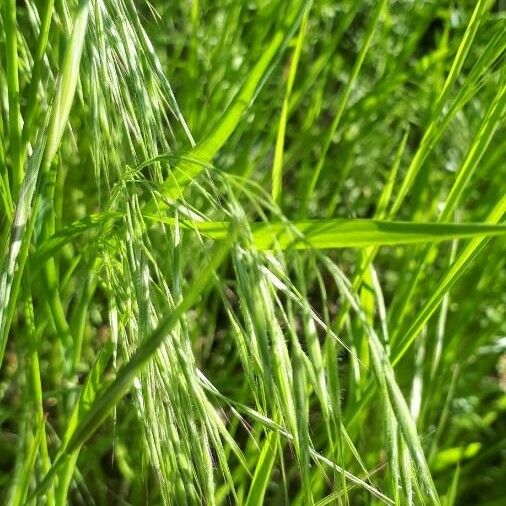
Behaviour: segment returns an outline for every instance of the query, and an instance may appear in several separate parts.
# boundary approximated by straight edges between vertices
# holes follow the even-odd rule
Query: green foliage
[[[504,497],[506,381],[505,131],[506,97],[506,20],[499,2],[364,0],[355,2],[258,0],[182,1],[84,0],[0,1],[0,503],[5,504],[268,504],[321,505],[500,504]]]

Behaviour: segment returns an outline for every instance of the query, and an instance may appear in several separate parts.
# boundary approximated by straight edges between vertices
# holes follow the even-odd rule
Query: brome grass
[[[116,0],[0,1],[0,502],[12,505],[125,504],[461,505],[500,505],[504,499],[506,382],[505,211],[506,18],[500,1],[465,2],[384,0],[349,2],[299,0],[184,2]]]

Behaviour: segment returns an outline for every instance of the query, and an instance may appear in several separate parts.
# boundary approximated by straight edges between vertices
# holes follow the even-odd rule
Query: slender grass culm
[[[506,497],[505,413],[506,409],[506,59],[506,15],[499,1],[318,0],[266,1],[0,0],[0,503],[10,505],[318,505],[501,505]]]

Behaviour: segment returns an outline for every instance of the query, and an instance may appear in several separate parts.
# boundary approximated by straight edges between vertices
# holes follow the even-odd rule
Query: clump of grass
[[[504,13],[492,2],[314,2],[134,2],[130,0],[67,0],[18,3],[4,0],[0,13],[0,263],[0,498],[7,504],[445,504],[499,504],[503,495],[501,477],[506,470],[503,451],[505,321],[504,212],[506,78]]]

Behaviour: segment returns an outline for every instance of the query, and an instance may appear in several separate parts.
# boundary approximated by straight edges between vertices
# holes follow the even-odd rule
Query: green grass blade
[[[503,68],[498,85],[497,92],[486,111],[474,138],[467,152],[464,160],[458,172],[449,194],[437,219],[438,222],[446,221],[452,216],[461,200],[465,190],[471,179],[480,166],[480,161],[485,154],[500,124],[501,117],[506,109],[506,86],[505,82],[506,74],[506,67]],[[405,314],[408,310],[413,297],[423,276],[424,268],[434,253],[434,245],[430,244],[422,251],[416,275],[411,284],[407,293],[403,293],[400,308],[395,314],[397,321],[402,323],[397,326],[398,331],[402,330]],[[395,341],[397,335],[392,337]]]
[[[21,125],[19,91],[19,77],[18,70],[19,62],[18,57],[16,0],[5,0],[3,3],[3,9],[6,44],[6,68],[9,109],[9,139],[10,141],[9,150],[11,158],[12,172],[12,194],[13,200],[17,200],[23,178],[23,167],[21,161]]]
[[[35,224],[35,214],[32,203],[43,154],[43,137],[41,136],[33,154],[28,163],[27,169],[21,190],[11,230],[10,243],[4,258],[0,278],[0,366],[2,363],[10,327],[14,313],[23,270],[28,253],[31,235]]]
[[[234,131],[255,97],[273,62],[286,45],[297,27],[308,2],[299,0],[291,5],[286,19],[281,28],[274,33],[268,46],[247,77],[239,92],[218,122],[210,135],[204,139],[191,151],[190,156],[196,159],[199,163],[183,160],[173,169],[173,173],[160,189],[160,193],[168,198],[174,199],[180,197],[185,186],[195,178],[204,168],[203,163],[209,163],[223,146]],[[153,210],[153,204],[146,209]]]
[[[434,313],[448,291],[462,276],[473,260],[483,249],[486,244],[486,240],[483,236],[472,240],[457,257],[453,263],[435,288],[410,326],[403,334],[398,350],[393,361],[394,365],[399,362],[410,347],[427,321]],[[487,218],[486,222],[491,224],[499,222],[506,211],[506,196],[504,196],[496,205]]]
[[[44,424],[39,424],[35,435],[31,435],[27,439],[26,443],[28,447],[26,453],[26,457],[20,468],[19,473],[12,489],[12,494],[8,504],[11,506],[20,506],[25,503],[26,497],[27,496],[39,448],[44,430]]]
[[[458,487],[460,477],[460,473],[461,469],[458,465],[455,471],[448,491],[445,497],[444,506],[454,506],[456,503]]]
[[[286,126],[288,118],[290,101],[302,49],[304,44],[309,16],[310,8],[310,4],[305,13],[300,27],[295,49],[294,49],[290,65],[290,69],[287,81],[284,99],[278,127],[272,170],[272,185],[271,192],[274,202],[280,204],[281,200],[281,196],[283,173],[283,159],[286,130]]]
[[[102,385],[104,377],[104,373],[110,361],[113,350],[112,342],[108,342],[100,351],[86,379],[79,397],[70,416],[66,430],[61,442],[65,444],[71,437],[95,399]],[[61,470],[59,473],[59,480],[56,489],[56,505],[62,506],[68,503],[67,495],[70,484],[75,468],[80,450],[80,445],[65,456],[61,464]]]
[[[35,215],[32,208],[32,202],[39,174],[40,169],[48,166],[52,161],[58,148],[59,143],[67,122],[74,95],[79,73],[79,66],[87,23],[89,6],[88,1],[80,1],[71,40],[66,56],[62,78],[56,93],[56,97],[51,114],[46,140],[44,128],[40,134],[38,144],[28,162],[27,168],[16,209],[12,230],[11,244],[9,254],[5,259],[0,280],[0,365],[2,361],[17,294],[24,266],[24,258],[20,258],[18,263],[18,256],[21,250],[27,255],[33,229]],[[32,223],[32,227],[27,227],[28,223]]]
[[[53,13],[54,0],[44,0],[42,7],[42,11],[40,31],[33,65],[29,88],[27,92],[27,100],[25,108],[23,112],[23,119],[24,121],[22,135],[22,160],[24,160],[28,143],[32,134],[32,125],[37,107],[37,93],[40,85],[43,61],[47,46],[49,34]]]
[[[425,131],[419,146],[412,160],[402,181],[401,186],[397,194],[391,210],[392,216],[396,215],[401,207],[433,145],[434,141],[441,135],[444,125],[440,123],[440,116],[449,93],[455,83],[469,52],[470,48],[483,17],[484,11],[488,4],[487,0],[479,0],[476,4],[473,14],[462,39],[453,62],[442,89],[436,101],[432,114],[431,120]]]
[[[302,212],[304,215],[307,204],[313,193],[316,187],[327,155],[333,139],[336,133],[354,85],[361,69],[370,46],[376,29],[388,3],[388,0],[380,0],[377,4],[366,32],[364,38],[360,51],[354,64],[344,90],[340,96],[336,112],[329,130],[324,142],[323,148],[317,164],[312,174],[308,185],[303,196]]]
[[[63,135],[67,126],[69,114],[73,103],[79,76],[79,71],[87,28],[90,7],[89,0],[80,0],[77,6],[69,45],[65,52],[61,80],[57,89],[52,111],[42,169],[42,194],[45,206],[49,206],[49,211],[44,215],[43,238],[54,233],[54,198],[56,175],[56,171],[51,168]],[[63,305],[58,290],[57,270],[53,257],[43,264],[42,277],[46,291],[46,297],[53,321],[61,340],[67,347],[71,346],[72,338]]]
[[[506,234],[506,227],[502,225],[478,224],[396,222],[383,220],[361,220],[330,219],[328,220],[311,220],[292,222],[271,222],[251,224],[255,247],[261,250],[294,248],[299,249],[314,248],[318,249],[349,248],[364,248],[376,246],[388,246],[417,244],[480,236],[498,236]],[[41,263],[54,256],[67,244],[80,235],[104,225],[111,225],[119,219],[121,213],[110,211],[87,217],[63,228],[55,233],[38,247],[31,260],[34,269],[40,268]],[[221,241],[226,235],[228,222],[212,222],[182,221],[181,225],[188,229],[197,231],[204,236]],[[175,223],[173,219],[149,214],[144,217],[156,222],[161,222],[171,225]]]
[[[89,0],[79,0],[76,13],[74,19],[74,24],[69,45],[65,53],[61,78],[55,97],[49,130],[44,162],[45,169],[49,168],[57,152],[61,139],[66,128],[71,107],[73,102],[79,75],[79,70],[86,32],[88,24],[89,6]]]
[[[469,224],[398,222],[360,219],[328,219],[326,220],[305,220],[293,222],[281,222],[251,223],[252,235],[255,247],[261,250],[307,249],[364,248],[375,246],[388,246],[414,244],[463,238],[506,235],[506,225],[484,224]],[[221,240],[227,237],[228,222],[193,222],[182,222],[182,225],[212,239]],[[151,219],[171,224],[173,220],[151,215],[147,215]]]
[[[265,439],[261,453],[257,463],[247,498],[245,502],[245,506],[260,506],[264,504],[267,487],[271,479],[272,469],[277,456],[277,448],[279,444],[279,434],[276,432],[271,432]]]
[[[505,410],[505,325],[503,291],[506,281],[504,180],[506,83],[504,14],[492,0],[404,2],[266,1],[182,2],[119,0],[2,0],[0,6],[0,498],[16,504],[210,504],[337,504],[437,504],[479,499],[486,504],[502,504],[500,466],[503,443],[499,421]]]

